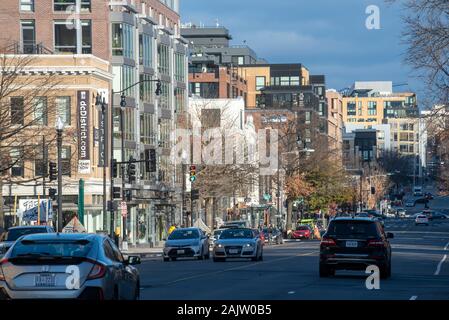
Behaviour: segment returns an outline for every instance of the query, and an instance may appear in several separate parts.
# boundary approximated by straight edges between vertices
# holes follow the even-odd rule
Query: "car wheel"
[[[330,275],[330,270],[326,265],[322,264],[320,264],[319,267],[319,276],[322,277],[329,277]]]
[[[167,262],[171,259],[169,258],[168,258],[164,257],[163,260],[165,262]]]

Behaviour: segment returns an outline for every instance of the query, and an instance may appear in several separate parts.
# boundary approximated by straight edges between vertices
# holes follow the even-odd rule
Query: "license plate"
[[[231,254],[238,254],[239,250],[237,249],[230,249],[229,252]]]
[[[55,275],[51,274],[40,274],[35,276],[35,286],[38,287],[55,287]]]
[[[356,241],[346,241],[346,247],[353,248],[359,247],[358,246],[358,242]]]
[[[184,254],[185,252],[185,250],[177,250],[177,254]]]

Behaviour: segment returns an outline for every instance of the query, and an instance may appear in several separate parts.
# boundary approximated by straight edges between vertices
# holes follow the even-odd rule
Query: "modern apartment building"
[[[391,81],[367,81],[365,82],[355,82],[352,87],[346,90],[343,95],[343,119],[345,123],[354,123],[366,125],[381,124],[384,118],[405,117],[410,117],[419,116],[419,110],[417,104],[416,94],[409,92],[393,92],[393,85]]]
[[[191,53],[189,69],[189,81],[191,93],[205,98],[235,98],[240,96],[246,99],[247,91],[247,82],[238,71],[238,66],[244,64],[253,64],[257,62],[257,58],[256,54],[252,49],[245,45],[230,45],[231,36],[229,30],[221,26],[197,26],[190,23],[182,26],[181,31],[181,35],[189,42]]]
[[[182,179],[180,168],[175,166],[171,153],[173,145],[171,133],[185,116],[188,96],[187,92],[188,74],[187,42],[180,36],[179,0],[125,0],[121,1],[77,0],[70,1],[48,0],[5,0],[0,3],[0,27],[9,31],[0,35],[0,47],[15,55],[32,55],[38,63],[30,69],[56,71],[61,77],[73,76],[61,94],[71,98],[65,101],[75,117],[80,100],[77,92],[85,91],[92,114],[89,124],[91,137],[98,126],[94,104],[97,93],[102,94],[108,104],[108,115],[111,119],[113,140],[112,149],[114,159],[121,161],[147,159],[151,149],[155,150],[157,163],[156,172],[147,172],[144,165],[137,165],[138,173],[136,181],[124,184],[129,198],[126,228],[130,243],[156,243],[165,237],[166,225],[182,222],[180,187]],[[102,209],[101,169],[95,161],[97,146],[93,138],[88,141],[91,160],[89,174],[81,174],[77,165],[72,166],[70,178],[64,178],[64,184],[76,184],[80,177],[85,178],[86,196],[85,202],[87,210],[84,223],[90,232],[109,228],[102,223],[110,218],[104,219]],[[78,189],[64,188],[64,207],[76,214],[75,200]],[[119,228],[124,234],[120,209],[115,211],[114,229]],[[161,96],[155,96],[155,83],[147,80],[161,80]],[[22,197],[35,197],[39,191],[25,192],[13,194]],[[121,93],[124,89],[126,106],[120,111]],[[121,169],[114,181],[116,186],[122,186]],[[76,165],[81,160],[75,152],[69,159]],[[115,93],[110,104],[111,89]],[[76,125],[76,117],[72,118],[72,126]],[[76,145],[79,138],[75,135],[73,139]],[[53,123],[49,122],[48,129],[53,128]],[[110,187],[108,174],[108,200]],[[74,199],[66,199],[66,194]],[[86,75],[86,79],[78,75]],[[140,81],[139,85],[131,86]]]

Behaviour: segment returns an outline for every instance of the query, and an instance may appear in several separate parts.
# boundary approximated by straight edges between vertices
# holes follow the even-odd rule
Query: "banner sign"
[[[24,221],[30,222],[31,221],[37,221],[38,217],[38,199],[19,199],[19,205],[18,209],[19,213],[19,217]],[[53,216],[52,205],[51,200],[43,199],[40,202],[39,214],[40,218],[40,222],[46,222],[54,217]]]
[[[90,154],[89,131],[89,110],[90,106],[89,101],[89,91],[85,90],[81,90],[77,92],[78,114],[78,158],[80,166],[82,161],[83,161],[90,160]],[[85,166],[88,162],[83,162]],[[91,162],[89,161],[89,166]],[[90,167],[89,170],[90,173]]]
[[[107,118],[108,120],[108,109],[106,105],[104,116],[100,110],[99,115],[99,152],[98,167],[104,167],[104,166],[108,167],[107,155],[108,153],[107,145],[108,129]],[[105,140],[106,138],[106,142],[105,144]]]

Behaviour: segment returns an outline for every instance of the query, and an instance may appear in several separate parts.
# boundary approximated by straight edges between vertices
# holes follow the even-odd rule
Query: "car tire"
[[[321,278],[325,277],[329,277],[330,275],[330,271],[329,267],[325,266],[327,265],[321,264],[319,266],[319,275]]]
[[[168,258],[164,257],[163,260],[165,262],[167,262],[171,259],[169,258]]]

